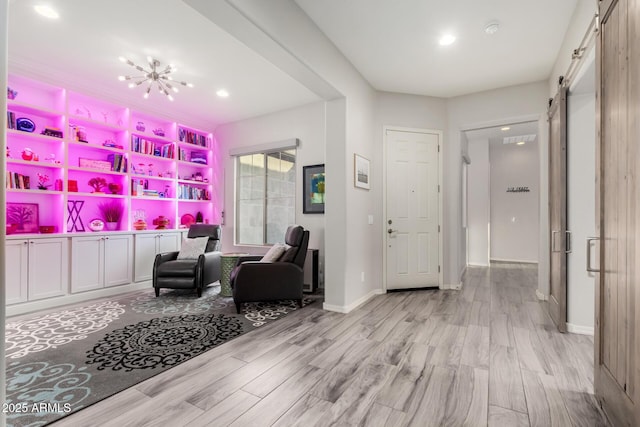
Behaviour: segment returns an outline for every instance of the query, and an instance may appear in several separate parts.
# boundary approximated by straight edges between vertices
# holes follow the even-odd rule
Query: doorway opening
[[[463,215],[465,218],[467,265],[476,266],[489,266],[490,262],[538,263],[538,247],[540,222],[539,213],[539,174],[538,121],[528,121],[465,131],[463,139],[468,148],[466,152],[469,163],[463,166],[463,188],[466,187],[466,211]]]

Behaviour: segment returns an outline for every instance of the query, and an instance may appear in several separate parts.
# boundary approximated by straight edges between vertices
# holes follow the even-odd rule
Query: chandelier
[[[147,99],[155,83],[160,92],[165,94],[170,101],[174,100],[169,91],[178,92],[176,85],[180,84],[187,87],[193,87],[193,85],[184,81],[173,81],[171,74],[177,70],[173,65],[168,65],[163,68],[158,60],[151,57],[147,57],[148,65],[149,69],[135,64],[130,60],[119,56],[119,60],[131,66],[144,74],[134,76],[130,75],[122,75],[117,78],[121,81],[131,81],[128,88],[134,88],[147,83],[147,87],[143,97]]]

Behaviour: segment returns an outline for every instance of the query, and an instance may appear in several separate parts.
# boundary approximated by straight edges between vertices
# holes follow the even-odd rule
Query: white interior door
[[[386,237],[386,277],[387,289],[401,289],[439,286],[440,255],[439,250],[439,169],[438,155],[440,137],[438,133],[428,133],[388,130],[386,136],[386,210],[387,214],[386,223],[387,230]]]

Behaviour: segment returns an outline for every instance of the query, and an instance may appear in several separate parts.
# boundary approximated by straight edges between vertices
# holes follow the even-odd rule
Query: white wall
[[[234,252],[265,253],[268,247],[247,247],[234,245],[234,220],[235,216],[234,205],[234,158],[229,155],[229,148],[248,146],[294,138],[299,138],[300,144],[296,153],[296,223],[310,231],[309,247],[319,249],[320,271],[322,271],[324,255],[324,215],[302,213],[302,167],[306,165],[320,164],[325,162],[325,102],[318,102],[300,107],[237,122],[222,125],[217,128],[215,134],[221,157],[221,164],[225,172],[223,188],[224,192],[219,199],[223,201],[219,210],[225,211],[225,224],[222,229],[222,251]]]
[[[489,266],[489,236],[490,214],[490,172],[489,139],[475,139],[468,142],[468,154],[472,162],[468,167],[468,195],[467,199],[468,225],[468,263],[472,265]]]
[[[464,248],[460,242],[463,231],[461,224],[462,217],[461,206],[461,131],[488,126],[495,126],[525,120],[538,120],[540,171],[540,210],[544,206],[544,215],[540,214],[539,255],[539,287],[548,291],[548,262],[543,261],[548,258],[548,238],[543,230],[549,228],[546,221],[547,191],[546,181],[547,171],[546,153],[548,134],[546,115],[548,92],[548,83],[544,81],[509,87],[452,98],[447,101],[449,131],[444,150],[445,159],[444,192],[444,216],[445,220],[444,241],[452,243],[445,250],[445,280],[458,281],[464,267]]]
[[[489,157],[491,166],[490,179],[491,184],[490,209],[491,228],[490,247],[490,260],[525,262],[538,262],[539,210],[538,202],[539,198],[539,173],[538,144],[534,141],[521,146],[514,144],[491,143],[489,151]],[[531,192],[507,192],[508,187],[528,187]]]
[[[372,186],[370,191],[355,188],[352,183],[354,152],[372,160],[375,154],[374,133],[374,115],[375,93],[369,84],[335,46],[297,5],[293,0],[273,0],[266,2],[251,0],[235,0],[230,3],[241,18],[247,19],[253,24],[251,31],[266,34],[268,38],[258,37],[252,40],[242,36],[245,44],[259,52],[269,43],[275,43],[283,49],[270,56],[270,61],[292,76],[299,76],[301,69],[312,70],[312,74],[344,96],[344,102],[336,98],[327,98],[327,138],[325,144],[326,183],[327,189],[325,209],[325,308],[341,311],[348,311],[381,289],[380,260],[380,236],[372,231],[380,227],[380,207],[374,204],[382,190],[380,186]],[[374,214],[374,225],[368,225],[367,219],[369,214]],[[372,177],[381,172],[372,168]],[[211,14],[209,18],[215,21],[215,15]],[[228,28],[233,35],[234,28]]]
[[[595,118],[595,92],[568,96],[568,131],[567,138],[568,150],[568,228],[572,233],[572,250],[568,257],[567,321],[569,331],[592,332],[594,325],[595,281],[593,273],[586,272],[586,238],[595,236],[595,163],[596,141]]]

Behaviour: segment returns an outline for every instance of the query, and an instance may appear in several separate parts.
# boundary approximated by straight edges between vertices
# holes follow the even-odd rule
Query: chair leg
[[[298,299],[297,301],[300,308],[304,307],[303,306],[303,301],[302,299]]]
[[[237,302],[239,303],[235,303],[237,311],[237,314],[240,314],[241,312],[241,303]]]
[[[202,295],[202,288],[197,288],[197,295],[199,299]]]
[[[158,297],[159,297],[159,288],[157,287],[153,288],[155,289],[155,296]]]

